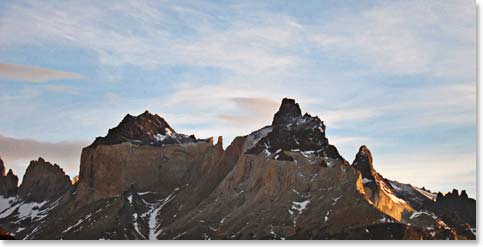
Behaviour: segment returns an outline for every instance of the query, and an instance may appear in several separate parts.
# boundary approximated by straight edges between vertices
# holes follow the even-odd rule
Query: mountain
[[[99,137],[88,147],[95,147],[99,145],[110,145],[119,144],[127,142],[136,144],[147,145],[156,145],[197,142],[197,141],[194,135],[189,136],[176,133],[165,120],[156,114],[154,115],[147,111],[136,117],[129,114],[126,115],[118,126],[109,130],[108,133],[105,137]]]
[[[42,157],[36,160],[31,161],[23,178],[22,183],[15,194],[9,197],[0,199],[0,205],[2,205],[0,216],[0,226],[15,237],[20,239],[29,238],[33,234],[49,219],[54,219],[57,213],[56,209],[70,199],[65,197],[74,192],[74,189],[70,182],[69,178],[57,164],[52,164],[46,161]]]
[[[40,158],[31,162],[19,188],[11,189],[0,202],[0,226],[17,239],[475,239],[476,217],[476,201],[457,191],[443,195],[385,178],[374,169],[372,155],[368,147],[362,145],[351,164],[342,157],[326,136],[326,126],[322,120],[307,113],[303,114],[298,103],[291,99],[283,99],[279,109],[275,114],[271,124],[244,136],[236,137],[225,150],[220,136],[215,145],[214,138],[198,139],[192,135],[178,133],[160,116],[146,112],[136,116],[126,115],[120,124],[82,150],[79,176],[73,185],[61,168]],[[0,179],[0,191],[4,188]]]
[[[18,180],[18,176],[14,175],[12,170],[10,168],[8,172],[9,173],[5,173],[5,168],[3,160],[2,160],[0,156],[0,196],[5,197],[9,197],[14,196],[17,192]]]

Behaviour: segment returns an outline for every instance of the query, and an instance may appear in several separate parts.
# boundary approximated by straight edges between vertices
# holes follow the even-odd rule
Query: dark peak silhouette
[[[284,151],[300,150],[301,151],[310,151],[320,155],[321,156],[325,154],[324,150],[330,146],[325,135],[325,124],[317,116],[313,117],[307,113],[302,116],[299,104],[293,99],[284,98],[277,113],[275,113],[272,123],[272,128],[271,132],[257,142],[252,148],[246,152],[250,154],[258,154],[262,152],[269,153],[274,153],[279,150]],[[341,158],[337,151],[336,153],[331,151],[330,154],[335,154],[334,158]],[[286,157],[284,155],[277,157]]]
[[[88,147],[94,147],[98,145],[112,145],[127,142],[142,145],[157,145],[179,143],[195,142],[197,140],[193,135],[189,136],[176,133],[174,129],[169,125],[165,119],[156,114],[152,114],[147,110],[138,116],[134,116],[127,114],[115,128],[110,129],[105,137],[99,137]]]

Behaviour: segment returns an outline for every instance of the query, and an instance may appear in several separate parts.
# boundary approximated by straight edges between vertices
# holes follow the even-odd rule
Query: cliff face
[[[118,127],[110,130],[107,136],[98,138],[91,146],[84,148],[81,157],[81,162],[79,178],[77,185],[78,190],[76,198],[76,205],[81,206],[100,199],[118,196],[133,186],[139,191],[146,191],[162,193],[168,193],[174,189],[189,185],[201,184],[199,190],[206,193],[221,180],[231,168],[241,152],[240,143],[236,141],[224,152],[222,145],[222,137],[218,138],[218,142],[214,146],[213,139],[201,140],[182,134],[176,133],[165,120],[156,115],[146,112],[136,117],[126,116]],[[125,140],[122,144],[114,140]]]
[[[171,224],[163,226],[158,237],[162,239],[197,239],[201,238],[228,239],[328,239],[349,228],[366,226],[394,220],[377,209],[366,198],[360,174],[341,157],[335,147],[329,144],[325,136],[325,127],[320,120],[307,114],[302,116],[299,106],[292,100],[284,99],[279,111],[275,115],[272,125],[253,132],[244,139],[243,150],[247,151],[240,156],[236,164],[210,196],[194,209]]]
[[[446,194],[438,193],[435,202],[428,208],[440,214],[450,225],[459,228],[464,228],[464,225],[469,225],[473,228],[476,228],[476,200],[468,197],[465,190],[464,190],[459,194],[458,190],[454,189],[453,191]]]
[[[410,217],[415,210],[405,201],[398,197],[389,182],[376,172],[373,166],[373,159],[370,150],[365,146],[361,146],[352,165],[356,169],[361,173],[365,193],[369,201],[370,201],[380,210],[400,222],[407,223]]]
[[[39,202],[56,199],[72,188],[72,185],[69,178],[61,168],[56,164],[52,164],[46,161],[42,158],[38,158],[40,159],[31,161],[26,171],[21,185],[18,190],[18,196],[26,201]]]
[[[212,161],[216,162],[222,158],[223,150],[218,149],[210,142],[157,146],[149,146],[126,143],[111,145],[100,145],[82,150],[81,164],[76,201],[80,205],[103,198],[107,198],[119,195],[133,185],[140,191],[168,191],[192,182],[192,178],[202,177],[202,172],[206,165]]]
[[[12,170],[10,168],[7,174],[5,171],[5,167],[3,161],[0,156],[0,196],[9,197],[15,196],[17,192],[18,180],[18,176],[14,175]]]
[[[351,166],[325,136],[326,127],[320,119],[307,114],[302,115],[299,105],[293,99],[284,99],[271,124],[246,136],[236,137],[224,151],[221,136],[215,145],[212,138],[203,140],[175,132],[164,119],[148,112],[135,116],[128,115],[104,137],[97,138],[93,144],[83,149],[79,178],[73,186],[60,168],[41,159],[31,162],[19,191],[18,200],[7,201],[11,206],[0,214],[0,224],[17,238],[36,239],[457,239],[475,239],[467,223],[473,219],[464,212],[476,208],[464,193],[453,192],[434,201],[437,195],[405,184],[387,180],[374,169],[372,155],[367,147],[361,146]],[[0,165],[0,173],[6,170]]]
[[[324,239],[349,227],[375,224],[390,219],[373,207],[364,199],[360,177],[357,172],[342,161],[328,167],[323,158],[312,155],[306,155],[296,152],[286,152],[287,157],[292,157],[291,161],[273,159],[278,154],[271,154],[268,158],[261,154],[256,155],[246,154],[242,155],[231,172],[226,177],[215,191],[195,209],[172,224],[161,228],[160,239],[197,239],[201,238],[228,239]]]

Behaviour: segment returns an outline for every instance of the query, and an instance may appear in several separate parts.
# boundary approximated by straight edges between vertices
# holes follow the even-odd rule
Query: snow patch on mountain
[[[149,215],[148,225],[149,227],[149,240],[157,240],[157,231],[160,225],[157,219],[158,213],[162,210],[164,206],[170,202],[175,197],[175,193],[181,188],[175,188],[173,192],[166,197],[160,201],[156,203],[150,205],[151,208],[147,214]]]
[[[15,197],[6,197],[0,196],[0,212],[2,212],[6,209],[11,207],[15,200]]]

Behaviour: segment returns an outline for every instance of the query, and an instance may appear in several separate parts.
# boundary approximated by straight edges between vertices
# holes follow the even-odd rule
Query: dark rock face
[[[0,176],[2,176],[2,177],[6,175],[5,170],[5,168],[3,160],[2,160],[0,156]]]
[[[257,154],[264,152],[274,153],[279,150],[284,151],[311,151],[315,152],[321,156],[323,156],[323,150],[331,146],[328,142],[328,140],[325,135],[325,125],[317,116],[313,117],[307,113],[302,116],[299,105],[292,99],[284,98],[279,110],[274,116],[272,124],[272,131],[264,137],[253,147],[246,152],[249,154]],[[330,158],[340,158],[338,152],[332,152]]]
[[[468,197],[465,190],[462,191],[461,196],[457,190],[453,190],[452,192],[448,193],[443,196],[442,193],[438,193],[436,200],[432,206],[433,211],[437,212],[437,213],[456,225],[468,223],[471,227],[476,228],[476,200]]]
[[[127,142],[144,145],[157,145],[179,143],[183,143],[196,142],[196,139],[193,135],[189,136],[176,133],[165,120],[156,114],[154,115],[146,111],[138,116],[133,116],[129,114],[126,115],[118,126],[109,130],[107,136],[103,137],[98,137],[89,147],[94,147],[98,145],[112,145]]]
[[[73,188],[70,179],[58,165],[46,161],[42,158],[38,158],[40,159],[31,161],[26,171],[21,185],[18,190],[18,195],[26,201],[39,202],[43,202],[41,201],[56,199],[67,191]]]
[[[413,186],[409,184],[405,184],[392,180],[388,180],[394,190],[396,196],[408,202],[414,209],[419,211],[424,210],[430,210],[430,208],[433,203],[433,198],[435,198],[435,194],[422,188],[420,189]]]
[[[221,136],[215,146],[212,138],[202,140],[176,133],[162,117],[146,112],[136,117],[128,115],[103,138],[97,138],[92,145],[82,151],[79,181],[73,186],[60,168],[41,159],[31,162],[16,198],[2,201],[11,205],[7,213],[0,212],[0,225],[19,239],[254,239],[474,239],[466,217],[461,211],[474,209],[462,205],[470,201],[466,193],[454,191],[444,196],[440,193],[438,203],[431,200],[436,194],[386,179],[374,169],[372,154],[365,145],[360,148],[352,165],[341,157],[335,146],[329,144],[325,134],[325,126],[319,118],[302,113],[298,104],[293,99],[284,99],[270,126],[257,130],[246,136],[238,137],[224,150]],[[0,172],[5,173],[5,168],[0,165]],[[14,210],[23,207],[31,210]]]
[[[8,197],[15,196],[17,192],[18,180],[18,176],[14,175],[12,170],[10,168],[7,174],[5,174],[5,167],[2,159],[0,157],[0,196]]]
[[[413,227],[404,224],[396,223],[382,223],[358,228],[354,228],[348,229],[342,232],[331,236],[327,239],[336,239],[359,240],[406,240],[425,239],[429,240],[434,239],[447,239],[454,240],[458,238],[453,232],[449,231],[441,231],[436,234],[432,234],[426,230]]]

